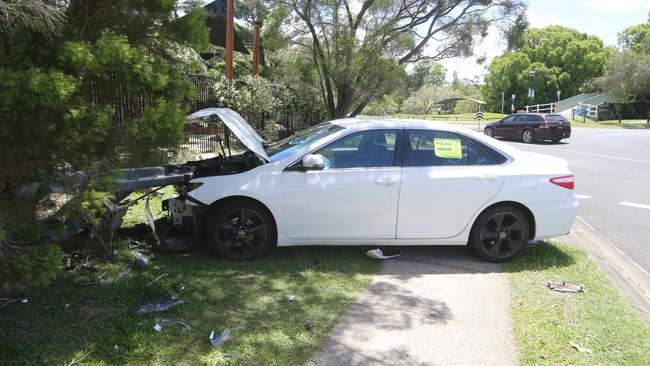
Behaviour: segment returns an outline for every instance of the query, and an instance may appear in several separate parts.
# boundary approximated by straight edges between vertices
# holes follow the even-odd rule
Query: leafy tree
[[[627,28],[617,36],[619,45],[623,50],[627,50],[638,53],[650,53],[650,22],[632,26]]]
[[[30,1],[12,0],[6,1],[2,0],[0,3],[0,31],[11,34],[19,27],[23,27],[34,30],[39,30],[45,32],[52,32],[56,33],[64,19],[63,12],[55,4],[48,1]]]
[[[49,183],[59,181],[74,171],[105,172],[114,167],[159,162],[180,143],[185,113],[181,99],[192,90],[178,76],[193,69],[197,66],[180,55],[182,50],[199,50],[207,44],[208,36],[204,21],[206,13],[194,2],[177,3],[169,0],[100,2],[88,0],[71,0],[64,2],[46,2],[65,15],[66,21],[59,24],[55,32],[46,31],[18,18],[9,32],[6,27],[0,27],[0,105],[0,168],[4,172],[0,177],[0,223],[32,221],[37,204],[47,192]],[[10,208],[19,194],[31,193],[19,199],[24,205],[31,207],[26,216],[17,217]],[[116,110],[113,102],[118,96],[145,111],[141,114],[131,113],[130,109]],[[116,113],[124,113],[125,126],[115,126]],[[178,19],[175,14],[182,5],[189,16]],[[35,182],[42,183],[37,191],[27,189]]]
[[[604,74],[606,61],[611,51],[604,47],[601,39],[561,26],[550,26],[540,29],[529,29],[522,36],[518,47],[493,60],[489,66],[483,92],[492,111],[500,109],[502,91],[507,95],[515,94],[517,105],[540,103],[548,103],[556,100],[556,90],[560,89],[565,97],[594,89],[596,79]],[[535,99],[528,98],[528,90],[531,86],[536,89]]]
[[[523,1],[505,0],[472,0],[426,1],[415,0],[398,2],[366,0],[361,3],[358,11],[353,11],[348,0],[326,1],[302,0],[285,0],[279,2],[290,8],[290,19],[287,34],[292,46],[304,52],[311,57],[318,72],[318,83],[330,117],[335,118],[358,114],[375,95],[380,95],[387,81],[393,80],[390,76],[399,74],[404,64],[427,59],[438,60],[450,57],[471,55],[474,41],[486,35],[489,24],[497,24],[507,30],[523,7]],[[426,54],[424,49],[430,45],[434,46]]]
[[[617,52],[611,56],[607,65],[607,73],[600,81],[600,85],[602,89],[613,94],[620,100],[629,103],[627,107],[630,116],[644,116],[650,120],[650,52],[638,53],[627,51]]]

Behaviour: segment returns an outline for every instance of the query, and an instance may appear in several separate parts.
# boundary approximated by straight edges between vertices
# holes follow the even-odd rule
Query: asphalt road
[[[610,129],[583,129],[573,128],[572,137],[557,144],[549,143],[525,144],[521,142],[505,141],[520,149],[559,157],[567,160],[576,180],[575,194],[579,199],[580,207],[578,213],[581,217],[643,268],[650,273],[650,130]]]

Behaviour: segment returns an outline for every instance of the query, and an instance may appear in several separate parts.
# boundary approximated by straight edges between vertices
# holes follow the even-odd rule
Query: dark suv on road
[[[550,140],[554,142],[558,142],[562,139],[571,137],[571,127],[569,122],[563,115],[556,114],[517,113],[508,116],[496,122],[485,125],[484,134],[491,137],[502,137],[521,140],[527,143],[542,140]]]

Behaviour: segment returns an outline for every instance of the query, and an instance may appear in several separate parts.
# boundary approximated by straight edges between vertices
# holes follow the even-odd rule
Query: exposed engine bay
[[[216,157],[204,160],[189,161],[179,167],[191,168],[192,174],[192,178],[190,179],[210,176],[214,176],[236,174],[247,171],[264,164],[264,160],[250,150],[249,150],[241,154],[232,156],[220,155]]]

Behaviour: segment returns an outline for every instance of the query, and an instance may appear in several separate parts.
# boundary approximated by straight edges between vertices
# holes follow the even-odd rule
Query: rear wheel
[[[273,218],[266,208],[253,202],[243,201],[234,201],[226,204],[215,212],[208,218],[206,230],[207,238],[210,249],[217,254],[226,258],[236,260],[247,260],[262,256],[275,245],[277,234]]]
[[[492,137],[494,137],[494,130],[492,128],[488,127],[487,126],[484,130],[484,134],[487,136]]]
[[[487,210],[479,216],[473,228],[470,239],[471,247],[478,256],[490,262],[503,262],[511,259],[519,254],[527,242],[530,234],[530,225],[526,217],[522,211],[514,207],[508,206],[498,206]]]
[[[522,141],[526,143],[532,143],[534,140],[534,135],[533,131],[529,130],[524,130],[522,133]]]

